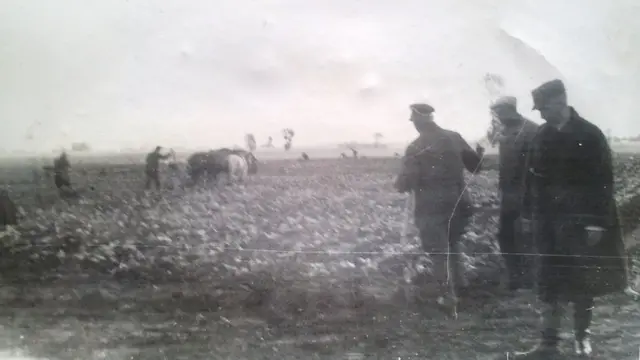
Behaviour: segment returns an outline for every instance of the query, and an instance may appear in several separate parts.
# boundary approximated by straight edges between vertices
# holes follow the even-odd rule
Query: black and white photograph
[[[246,0],[117,0],[89,1],[3,0],[0,13],[0,360],[487,360],[640,359],[640,93],[640,3],[629,0],[430,0],[426,1]]]

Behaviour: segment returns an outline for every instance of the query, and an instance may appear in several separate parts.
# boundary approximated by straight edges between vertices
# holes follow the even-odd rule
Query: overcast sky
[[[635,0],[396,0],[189,0],[120,0],[98,1],[3,0],[0,10],[0,120],[5,127],[0,133],[0,147],[6,150],[30,149],[44,151],[84,140],[101,150],[154,145],[211,147],[242,144],[244,133],[254,132],[260,144],[270,135],[280,142],[280,128],[291,127],[297,131],[293,144],[308,145],[346,141],[371,141],[373,132],[383,132],[387,141],[406,142],[416,135],[407,119],[409,102],[428,101],[436,108],[438,122],[470,139],[481,137],[488,123],[488,97],[482,78],[489,71],[504,76],[508,93],[518,96],[522,113],[540,121],[531,111],[530,89],[542,82],[559,76],[567,81],[571,101],[587,119],[620,135],[639,133],[640,94],[640,12]]]

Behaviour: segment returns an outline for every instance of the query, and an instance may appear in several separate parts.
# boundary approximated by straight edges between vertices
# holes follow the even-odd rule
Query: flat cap
[[[503,107],[508,107],[517,108],[517,101],[516,97],[512,96],[503,96],[494,101],[491,105],[491,108],[495,108],[505,106]]]
[[[532,96],[534,105],[533,110],[539,109],[540,106],[550,99],[563,94],[566,94],[566,90],[563,81],[558,79],[555,79],[544,83],[538,87],[532,90]]]
[[[430,114],[434,112],[435,110],[433,107],[425,103],[417,103],[410,105],[410,107],[411,111],[419,115],[425,116]]]

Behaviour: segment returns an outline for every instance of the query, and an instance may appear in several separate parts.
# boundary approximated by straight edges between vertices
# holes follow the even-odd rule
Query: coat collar
[[[573,130],[574,130],[576,125],[583,120],[582,118],[573,107],[569,107],[570,113],[570,117],[568,121],[558,130],[561,132],[569,132]]]
[[[547,123],[543,126],[546,128],[551,129],[551,131],[554,131],[562,133],[570,132],[575,129],[575,127],[579,122],[583,120],[582,118],[573,107],[569,106],[570,114],[570,118],[559,128],[558,128]]]

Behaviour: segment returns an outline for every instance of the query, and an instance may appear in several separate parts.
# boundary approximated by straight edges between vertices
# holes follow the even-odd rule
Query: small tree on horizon
[[[382,138],[384,137],[382,133],[378,132],[377,132],[373,134],[374,138],[374,147],[379,147],[381,143]]]
[[[487,73],[484,77],[484,84],[491,103],[504,94],[505,88],[505,80],[501,75],[493,73]],[[502,132],[502,125],[493,112],[491,112],[491,121],[486,133],[486,137],[491,147],[495,147],[498,143]]]
[[[286,128],[282,130],[282,132],[285,142],[284,147],[285,151],[289,151],[291,149],[292,145],[292,140],[295,135],[295,133],[293,129],[289,128]]]
[[[79,142],[77,143],[73,143],[71,146],[71,151],[76,152],[89,152],[91,148],[89,144],[85,142]]]

